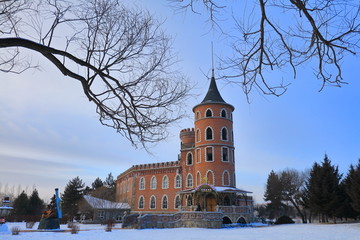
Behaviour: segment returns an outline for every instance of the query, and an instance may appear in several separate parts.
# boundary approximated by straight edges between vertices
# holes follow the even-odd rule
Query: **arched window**
[[[227,117],[227,113],[225,109],[222,109],[221,112],[221,116],[222,118],[226,118]]]
[[[200,117],[200,112],[198,111],[197,110],[195,119],[198,120],[199,120],[201,116]]]
[[[222,147],[222,161],[227,162],[229,162],[229,149],[226,147]]]
[[[156,207],[156,199],[154,195],[152,195],[150,199],[150,209],[155,209]]]
[[[145,201],[143,196],[140,196],[138,204],[138,208],[141,209],[145,208],[144,207],[144,201]]]
[[[200,129],[197,129],[196,132],[196,142],[202,141],[201,140],[201,134]]]
[[[201,150],[202,149],[198,148],[196,150],[196,162],[199,163],[201,162]]]
[[[206,161],[208,162],[213,161],[213,147],[206,147]]]
[[[228,171],[226,169],[223,173],[222,179],[223,181],[223,186],[229,186],[230,184],[230,175]]]
[[[212,110],[211,109],[207,109],[206,112],[206,117],[212,117],[213,115]]]
[[[193,163],[193,156],[191,152],[187,153],[187,158],[186,165],[192,165]]]
[[[145,178],[143,177],[140,178],[139,188],[140,190],[144,190],[145,188]]]
[[[175,198],[175,204],[174,205],[175,209],[179,208],[181,204],[181,200],[179,195],[178,194]]]
[[[208,170],[206,176],[207,180],[207,184],[214,185],[214,175],[212,171],[210,170]]]
[[[229,196],[225,196],[223,202],[224,206],[230,206],[231,205]]]
[[[187,201],[186,200],[187,206],[192,206],[192,199],[191,195],[187,195],[186,199]]]
[[[157,181],[155,176],[154,175],[151,179],[150,185],[150,189],[156,189]]]
[[[162,209],[167,209],[168,207],[168,198],[165,194],[162,199]]]
[[[206,130],[206,138],[204,139],[209,140],[213,140],[213,131],[211,127],[207,127]]]
[[[196,175],[196,185],[197,185],[201,184],[201,175],[199,171],[198,171]]]
[[[162,188],[165,189],[169,188],[169,179],[167,175],[165,175],[162,180]]]
[[[176,175],[175,180],[175,188],[181,188],[181,177],[178,173],[178,175]]]
[[[221,131],[221,140],[226,141],[228,141],[228,132],[226,127],[223,127]]]
[[[189,173],[187,176],[187,187],[193,187],[193,178],[192,174]]]

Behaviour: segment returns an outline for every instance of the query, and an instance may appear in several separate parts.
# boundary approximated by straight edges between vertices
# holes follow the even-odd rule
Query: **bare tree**
[[[4,72],[12,72],[19,73],[30,67],[34,67],[31,62],[20,60],[20,49],[26,48],[39,53],[60,70],[62,74],[79,81],[87,98],[96,104],[97,110],[102,124],[113,128],[128,139],[136,146],[159,141],[167,136],[167,126],[182,117],[181,105],[186,97],[189,87],[188,82],[175,68],[176,59],[171,52],[170,39],[161,30],[161,22],[157,21],[146,11],[125,6],[116,0],[79,0],[75,1],[59,0],[39,0],[35,1],[9,0],[0,0],[0,48],[3,52],[0,56],[0,70]]]
[[[272,0],[240,1],[228,2],[213,0],[172,0],[181,8],[199,12],[204,8],[214,26],[222,28],[221,20],[216,17],[222,14],[229,14],[226,24],[233,20],[235,32],[225,32],[229,37],[233,55],[222,58],[220,69],[224,70],[223,76],[231,82],[240,84],[247,96],[254,87],[265,94],[282,95],[286,90],[291,81],[283,83],[283,80],[275,81],[270,73],[271,70],[279,70],[282,76],[284,70],[290,69],[295,79],[299,67],[307,63],[312,64],[315,77],[321,81],[320,91],[328,85],[341,87],[346,82],[343,78],[342,65],[345,56],[359,53],[360,27],[360,6],[359,1],[351,0],[343,1],[321,0]],[[237,11],[241,6],[248,8],[241,12]]]

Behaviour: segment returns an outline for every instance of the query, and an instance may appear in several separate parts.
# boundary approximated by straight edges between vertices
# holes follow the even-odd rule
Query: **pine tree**
[[[41,215],[45,207],[44,201],[41,199],[40,198],[37,190],[35,189],[34,189],[29,199],[29,213],[30,215],[34,215],[36,216]]]
[[[68,217],[68,218],[71,222],[75,216],[78,212],[79,207],[79,203],[83,196],[83,189],[85,185],[79,177],[77,175],[77,177],[69,181],[62,195],[62,206],[63,214]]]
[[[360,212],[360,160],[359,158],[357,166],[355,167],[351,165],[348,174],[346,178],[346,191],[351,200],[351,205],[355,211],[356,210],[359,214]]]
[[[24,216],[29,214],[29,200],[28,195],[24,192],[26,191],[22,191],[22,193],[15,198],[13,204],[13,215],[16,216]]]
[[[96,190],[97,189],[103,186],[104,185],[102,180],[98,177],[97,177],[92,184],[92,189]]]
[[[323,222],[327,221],[327,216],[334,217],[336,214],[336,210],[340,205],[339,190],[340,192],[339,185],[341,177],[338,171],[338,167],[333,166],[326,154],[324,160],[321,165],[314,163],[310,173],[310,177],[307,184],[307,188],[309,200],[309,206],[313,212],[321,214]]]
[[[274,218],[279,217],[280,212],[282,205],[282,187],[280,179],[278,175],[272,170],[269,175],[267,181],[266,190],[264,196],[264,200],[267,201],[271,201],[268,205],[268,209],[270,213],[270,218]]]

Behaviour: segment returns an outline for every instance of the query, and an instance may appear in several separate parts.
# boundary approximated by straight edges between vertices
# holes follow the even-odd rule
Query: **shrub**
[[[20,227],[16,226],[15,226],[11,228],[12,235],[19,235],[20,231]]]
[[[283,216],[278,219],[277,220],[275,223],[276,224],[291,224],[296,223],[288,216]]]
[[[79,232],[80,228],[77,224],[73,223],[72,222],[71,230],[71,234],[77,234]]]
[[[35,223],[36,222],[29,221],[31,222],[26,222],[26,228],[31,229],[32,229]]]

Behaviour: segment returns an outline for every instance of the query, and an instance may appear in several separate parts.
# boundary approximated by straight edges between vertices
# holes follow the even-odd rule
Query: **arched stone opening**
[[[247,224],[247,223],[244,217],[240,217],[237,221],[237,223],[242,224]]]
[[[232,222],[230,218],[226,216],[224,216],[223,219],[223,224],[232,224]]]

